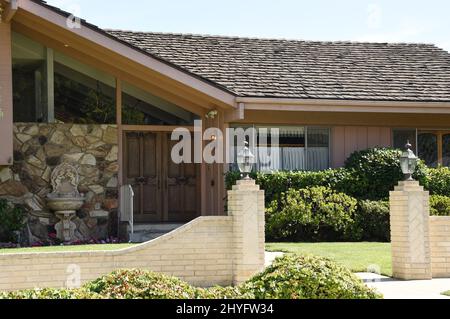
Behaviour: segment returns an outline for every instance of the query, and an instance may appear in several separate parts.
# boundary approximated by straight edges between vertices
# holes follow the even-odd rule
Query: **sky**
[[[126,1],[96,0],[47,0],[47,2],[70,12],[102,28],[141,31],[201,34],[326,41],[412,42],[423,43],[432,43],[450,52],[450,0],[381,0],[377,1],[353,0],[224,0],[130,0]]]

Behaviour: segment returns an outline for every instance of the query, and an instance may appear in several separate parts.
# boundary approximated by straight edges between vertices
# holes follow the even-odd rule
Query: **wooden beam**
[[[54,53],[52,48],[46,48],[46,78],[47,86],[46,84],[47,92],[47,121],[52,124],[55,120],[55,116],[54,85]]]
[[[245,104],[243,103],[238,103],[238,108],[233,110],[226,111],[225,113],[224,122],[226,123],[243,120],[245,119]]]
[[[9,4],[6,7],[1,20],[5,23],[9,23],[12,20],[18,9],[18,0],[10,0]]]

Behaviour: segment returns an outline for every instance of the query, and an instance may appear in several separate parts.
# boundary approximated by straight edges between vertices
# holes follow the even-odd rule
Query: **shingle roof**
[[[223,86],[240,96],[257,97],[387,100],[422,101],[450,101],[450,54],[434,45],[424,44],[406,44],[335,42],[320,42],[211,36],[134,32],[128,31],[106,30],[109,34]]]
[[[84,25],[121,41],[137,49],[199,77],[239,96],[248,97],[271,97],[317,99],[370,100],[399,101],[425,101],[446,102],[450,101],[450,53],[429,44],[381,43],[325,42],[230,37],[124,31],[118,30],[103,30],[82,20]],[[69,14],[51,6],[40,0],[32,0],[63,15]]]

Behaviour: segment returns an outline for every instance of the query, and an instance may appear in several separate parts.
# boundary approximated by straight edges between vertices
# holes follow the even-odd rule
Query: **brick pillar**
[[[12,106],[13,102],[12,83],[12,69],[11,46],[11,24],[0,21],[0,166],[5,165],[13,165],[13,110]]]
[[[229,215],[233,217],[233,282],[235,285],[243,282],[247,280],[255,274],[263,270],[265,261],[265,212],[264,191],[260,189],[258,185],[256,185],[254,180],[240,180],[228,194],[228,203]]]
[[[390,208],[393,274],[394,278],[409,280],[426,280],[432,278],[431,265],[429,235],[429,192],[425,191],[417,181],[405,181],[400,183],[390,195]]]

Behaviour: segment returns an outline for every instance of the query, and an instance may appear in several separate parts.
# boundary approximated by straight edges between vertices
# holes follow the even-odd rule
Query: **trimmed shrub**
[[[216,286],[218,287],[206,288],[197,288],[196,295],[196,299],[255,299],[254,293],[251,291],[243,291],[242,286],[236,287],[224,287]]]
[[[5,200],[0,199],[0,242],[17,242],[18,238],[16,237],[15,232],[21,231],[25,225],[25,212],[22,208],[13,206]]]
[[[375,201],[363,200],[358,202],[358,207],[354,217],[355,225],[352,235],[354,236],[353,240],[375,242],[390,242],[390,215],[389,202],[385,201]]]
[[[257,299],[376,299],[382,297],[373,290],[370,289],[348,269],[330,260],[330,259],[308,255],[285,255],[284,257],[276,259],[275,262],[262,273],[254,277],[243,285],[243,290],[253,292]]]
[[[251,176],[262,189],[264,189],[266,198],[266,203],[268,204],[275,200],[280,199],[282,194],[285,193],[291,189],[301,189],[309,187],[323,186],[331,188],[339,192],[343,192],[345,193],[352,178],[351,174],[344,169],[331,169],[318,172],[305,171],[285,172],[279,172],[271,174],[261,173],[252,173]],[[225,177],[226,185],[227,189],[231,189],[240,178],[240,173],[236,172],[228,172]]]
[[[158,273],[136,269],[134,270],[119,270],[115,271],[110,274],[101,277],[83,286],[87,291],[98,294],[107,299],[194,299],[196,296],[196,289],[187,283],[177,278]]]
[[[429,169],[425,185],[432,195],[450,196],[450,168],[446,167],[440,167],[436,169]]]
[[[378,200],[389,198],[389,193],[398,183],[404,176],[401,170],[400,163],[400,158],[402,151],[396,149],[386,148],[375,148],[366,150],[355,152],[348,158],[345,164],[345,168],[353,175],[353,181],[346,193],[359,199],[365,199]],[[425,186],[427,181],[426,177],[428,169],[422,161],[419,161],[417,167],[414,177],[420,181]]]
[[[439,195],[434,195],[430,196],[430,215],[433,216],[450,216],[450,197],[443,196]]]
[[[59,289],[48,288],[44,289],[27,290],[14,292],[0,292],[0,299],[20,299],[18,300],[29,299],[55,300],[76,299],[104,299],[100,295],[90,292],[84,289]]]
[[[357,204],[356,200],[342,193],[338,193],[326,187],[313,187],[299,190],[292,189],[282,196],[281,201],[273,201],[266,212],[266,234],[269,239],[287,241],[329,241],[338,240],[343,237],[351,228],[353,224],[353,215],[355,212]]]

